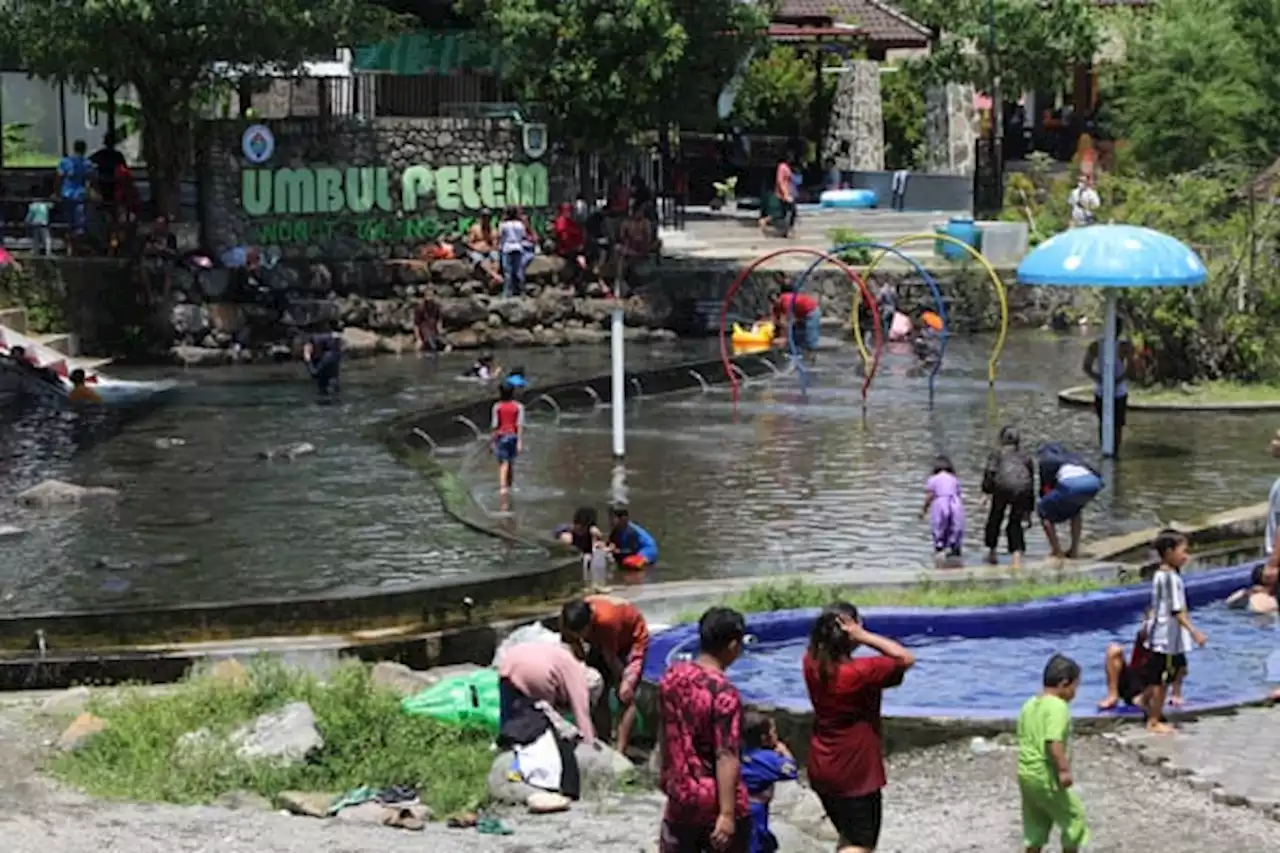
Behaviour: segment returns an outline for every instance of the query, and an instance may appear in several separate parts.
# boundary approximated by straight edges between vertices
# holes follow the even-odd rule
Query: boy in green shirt
[[[1016,726],[1019,746],[1018,773],[1026,853],[1039,853],[1046,846],[1055,825],[1060,829],[1063,853],[1076,853],[1088,840],[1089,834],[1082,802],[1074,791],[1068,753],[1071,724],[1069,704],[1075,697],[1082,671],[1076,662],[1062,655],[1053,655],[1044,671],[1042,693],[1029,699],[1022,707]]]

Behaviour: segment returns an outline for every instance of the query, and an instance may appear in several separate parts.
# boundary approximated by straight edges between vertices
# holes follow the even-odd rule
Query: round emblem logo
[[[270,159],[274,152],[275,146],[274,136],[268,127],[259,123],[246,128],[242,136],[242,153],[246,160],[253,164],[261,164]]]

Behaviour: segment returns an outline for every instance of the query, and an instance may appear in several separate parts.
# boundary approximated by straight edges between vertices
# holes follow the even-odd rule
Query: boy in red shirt
[[[515,388],[504,382],[500,388],[500,399],[492,408],[491,428],[494,451],[499,467],[500,492],[504,495],[509,493],[513,477],[513,465],[516,458],[523,450],[523,434],[525,414],[524,406],[514,399]]]
[[[782,290],[773,303],[773,314],[775,329],[786,339],[793,338],[797,347],[810,355],[818,348],[820,336],[820,313],[818,299],[810,294],[795,292],[794,285],[781,273],[776,273],[775,278]]]

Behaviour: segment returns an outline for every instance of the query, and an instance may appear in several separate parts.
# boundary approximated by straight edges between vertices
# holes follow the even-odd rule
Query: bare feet
[[[1280,689],[1277,689],[1270,694],[1270,699],[1277,702],[1280,702]]]
[[[1183,707],[1184,703],[1183,697],[1179,695],[1180,696],[1170,696],[1168,701],[1171,707],[1179,708]]]
[[[1175,729],[1166,723],[1156,720],[1150,720],[1146,725],[1146,729],[1149,733],[1161,735],[1170,735],[1175,733]]]
[[[1120,697],[1114,694],[1110,694],[1097,704],[1098,710],[1110,710],[1115,708],[1120,702]]]

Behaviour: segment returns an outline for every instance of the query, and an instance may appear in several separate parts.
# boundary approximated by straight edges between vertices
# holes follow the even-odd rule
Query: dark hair
[[[774,722],[770,716],[762,712],[754,710],[746,710],[743,714],[741,729],[741,737],[744,746],[748,748],[762,748],[765,740],[772,728]]]
[[[1010,425],[1006,425],[1000,430],[999,439],[1001,446],[1007,446],[1016,449],[1020,449],[1020,433],[1016,426]]]
[[[566,603],[561,610],[560,625],[562,631],[566,629],[575,632],[582,632],[590,626],[592,619],[592,612],[589,604],[584,599],[575,599]]]
[[[1183,533],[1175,529],[1165,528],[1158,533],[1153,542],[1153,547],[1159,557],[1163,559],[1180,545],[1188,543],[1190,539]]]
[[[1058,687],[1078,681],[1081,676],[1081,668],[1074,660],[1061,654],[1054,654],[1049,660],[1045,667],[1042,680],[1044,687]]]
[[[491,364],[494,360],[493,354],[489,353],[485,353],[477,356],[477,363],[482,364]]]
[[[515,206],[507,206],[503,212],[503,220],[511,220],[517,218],[517,212]]]
[[[819,614],[811,630],[807,655],[817,663],[821,677],[824,682],[828,679],[837,665],[847,659],[856,647],[841,623],[846,619],[859,620],[857,608],[851,603],[840,601],[829,605]]]
[[[514,386],[507,382],[503,382],[500,386],[499,391],[499,397],[501,401],[510,401],[514,399],[515,390]]]
[[[573,516],[572,523],[577,526],[588,527],[596,526],[598,519],[597,513],[595,509],[591,507],[579,507],[575,512]]]
[[[525,369],[523,365],[519,365],[512,368],[508,371],[508,376],[517,376],[515,375],[523,376],[525,373]]]
[[[609,510],[611,517],[619,519],[629,519],[629,510],[627,506],[622,504],[613,504]]]
[[[86,374],[83,369],[77,368],[70,373],[69,380],[74,384],[80,384],[86,382]]]
[[[83,154],[87,149],[87,143],[82,139],[77,139],[73,145],[73,150],[79,154]]]
[[[946,454],[939,454],[934,458],[933,469],[933,473],[936,474],[944,472],[954,475],[956,472],[951,460]]]
[[[700,651],[705,654],[715,655],[724,652],[735,642],[741,642],[745,636],[745,620],[741,613],[729,608],[721,607],[712,607],[705,612],[699,621],[699,631]]]

